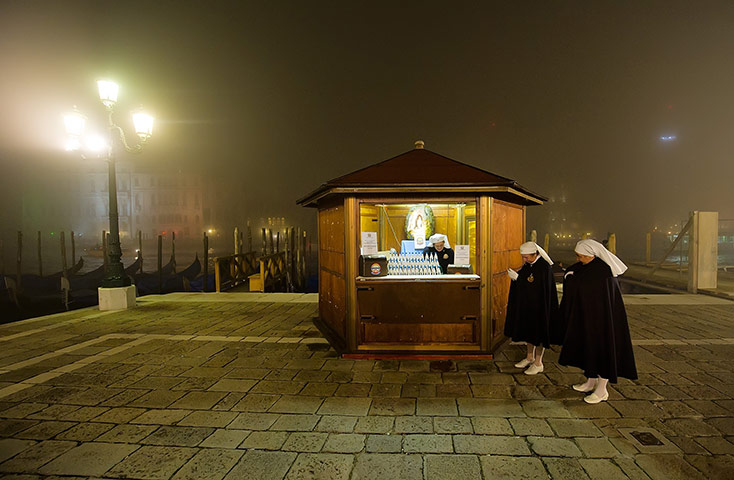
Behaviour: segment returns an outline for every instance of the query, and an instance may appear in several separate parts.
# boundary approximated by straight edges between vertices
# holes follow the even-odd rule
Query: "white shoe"
[[[520,368],[524,369],[525,368],[532,363],[533,363],[533,360],[524,359],[514,365],[516,368]]]
[[[591,387],[586,387],[586,383],[582,384],[573,385],[572,388],[576,391],[584,393],[589,393],[594,391],[595,387],[595,385],[589,386]]]
[[[599,403],[603,401],[607,401],[609,396],[607,391],[603,396],[599,397],[596,393],[592,393],[584,398],[584,402],[591,404],[595,404]]]
[[[535,375],[544,371],[544,367],[542,364],[538,366],[539,365],[532,364],[523,372],[527,375]]]

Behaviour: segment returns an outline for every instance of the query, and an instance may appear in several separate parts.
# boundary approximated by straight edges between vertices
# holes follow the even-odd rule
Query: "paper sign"
[[[455,253],[454,264],[459,265],[466,265],[470,264],[470,245],[455,245],[454,249]]]
[[[377,239],[377,232],[361,232],[362,240],[362,254],[367,255],[378,254]]]
[[[415,234],[414,237],[414,246],[415,250],[422,250],[425,248],[426,244],[425,234]]]

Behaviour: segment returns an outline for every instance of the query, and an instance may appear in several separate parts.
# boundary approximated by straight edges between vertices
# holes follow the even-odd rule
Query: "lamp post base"
[[[109,288],[98,287],[99,309],[101,311],[116,310],[123,310],[133,308],[136,306],[136,288],[133,284],[132,286]]]

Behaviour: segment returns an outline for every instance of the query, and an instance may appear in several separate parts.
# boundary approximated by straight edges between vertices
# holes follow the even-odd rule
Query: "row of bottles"
[[[425,255],[421,252],[415,252],[413,253],[404,253],[392,254],[388,260],[388,275],[438,275],[442,274],[441,268],[439,264],[438,259],[435,253]]]

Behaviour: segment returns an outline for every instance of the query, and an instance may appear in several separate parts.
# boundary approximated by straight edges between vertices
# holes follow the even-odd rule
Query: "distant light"
[[[212,229],[208,229],[208,233],[211,233],[209,234],[213,233],[214,230]]]
[[[677,137],[674,135],[669,135],[667,136],[661,136],[659,137],[661,141],[666,142],[668,142],[675,141]]]
[[[96,135],[91,135],[86,138],[86,145],[87,149],[92,150],[90,151],[100,152],[107,148],[107,145],[103,137]]]

